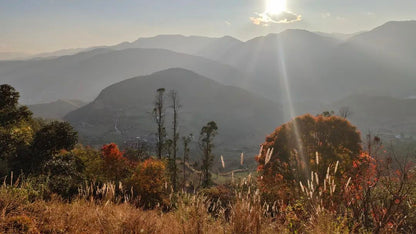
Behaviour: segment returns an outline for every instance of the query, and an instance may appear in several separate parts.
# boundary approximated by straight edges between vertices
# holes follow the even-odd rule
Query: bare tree
[[[175,90],[171,90],[169,94],[170,99],[171,103],[171,107],[173,111],[172,130],[173,130],[172,147],[171,169],[172,175],[172,182],[174,191],[177,191],[177,169],[176,165],[177,151],[177,143],[179,139],[178,126],[178,112],[181,107],[177,93]]]
[[[338,112],[339,112],[339,116],[344,118],[346,119],[353,114],[352,113],[352,112],[350,108],[346,106],[342,107],[341,107]]]
[[[162,157],[162,152],[163,150],[166,133],[166,131],[164,125],[165,112],[164,103],[164,95],[165,89],[163,88],[159,88],[156,95],[155,100],[153,112],[154,121],[156,122],[157,126],[157,138],[158,136],[157,143],[157,155],[160,160]]]
[[[192,139],[193,135],[191,133],[190,135],[182,137],[183,145],[183,189],[185,189],[186,181],[186,165],[187,161],[189,164],[189,156],[190,150],[189,145]]]

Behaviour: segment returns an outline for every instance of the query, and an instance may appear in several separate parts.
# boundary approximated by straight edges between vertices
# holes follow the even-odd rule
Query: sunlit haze
[[[270,33],[275,33],[291,28],[298,28],[313,31],[348,33],[352,33],[369,30],[388,21],[413,19],[415,15],[416,1],[412,0],[401,0],[399,5],[397,1],[389,0],[242,0],[237,1],[211,0],[177,0],[173,1],[163,0],[150,1],[146,0],[29,0],[22,1],[9,0],[0,0],[0,52],[36,53],[64,49],[117,44],[124,41],[133,41],[140,37],[147,37],[162,34],[172,34],[195,35],[218,37],[228,35],[244,40]]]

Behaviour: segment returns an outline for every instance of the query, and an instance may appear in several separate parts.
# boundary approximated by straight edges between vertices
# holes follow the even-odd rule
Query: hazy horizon
[[[243,41],[272,33],[278,33],[287,29],[303,29],[314,32],[337,33],[343,33],[348,34],[370,30],[389,21],[414,20],[415,1],[405,0],[399,5],[390,0],[349,1],[341,0],[317,0],[313,1],[287,0],[285,6],[280,6],[286,1],[273,1],[274,12],[270,9],[270,0],[245,0],[237,2],[231,1],[199,1],[177,0],[174,4],[161,0],[153,2],[125,0],[121,1],[99,0],[84,1],[76,0],[58,0],[22,1],[0,0],[0,53],[11,53],[36,54],[76,48],[85,48],[95,46],[113,45],[126,41],[133,41],[139,38],[170,34],[192,35],[214,37],[231,36]]]

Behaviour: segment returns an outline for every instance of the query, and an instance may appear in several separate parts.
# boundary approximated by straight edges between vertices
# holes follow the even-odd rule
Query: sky
[[[304,29],[312,31],[350,33],[369,30],[386,22],[394,20],[416,20],[416,0],[286,0],[286,7],[281,11],[279,2],[284,0],[0,0],[0,52],[39,53],[71,48],[82,48],[103,45],[113,45],[125,41],[133,41],[140,37],[147,37],[163,34],[199,35],[203,36],[218,37],[229,35],[245,41],[255,37],[278,32],[291,28]],[[272,5],[275,10],[266,9]],[[271,3],[267,1],[278,1]]]

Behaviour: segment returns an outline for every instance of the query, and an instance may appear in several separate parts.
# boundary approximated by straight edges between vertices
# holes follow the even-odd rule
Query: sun
[[[285,11],[286,11],[286,0],[266,0],[266,13],[267,13],[275,15],[279,14]]]

